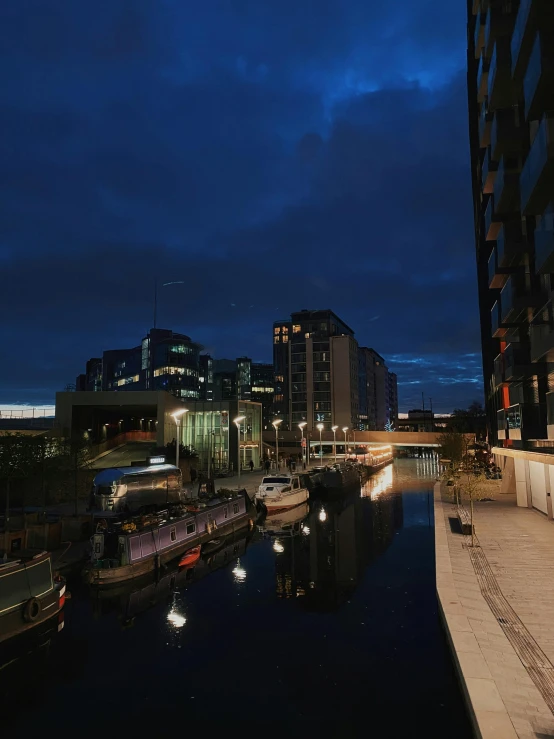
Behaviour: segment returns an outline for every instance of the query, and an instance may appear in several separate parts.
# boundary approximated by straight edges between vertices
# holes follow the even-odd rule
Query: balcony
[[[499,388],[506,384],[504,372],[504,358],[502,354],[500,354],[495,358],[494,363],[493,380],[495,389]]]
[[[485,239],[488,241],[495,241],[501,228],[502,223],[498,216],[495,214],[494,205],[494,196],[490,195],[488,203],[485,212],[484,220],[485,226]]]
[[[547,43],[542,41],[540,35],[537,34],[528,64],[523,84],[525,107],[525,113],[527,120],[534,120],[539,118],[551,107],[552,89],[554,81],[554,68],[552,51]]]
[[[554,119],[544,116],[541,121],[520,176],[521,202],[521,210],[524,215],[538,215],[542,214],[551,198],[554,181]]]
[[[507,332],[507,328],[501,323],[500,316],[500,302],[496,301],[493,306],[491,310],[491,336],[494,338],[503,338]]]
[[[508,214],[519,209],[520,200],[519,185],[519,163],[517,159],[506,159],[503,157],[498,166],[494,184],[494,205],[496,214]]]
[[[503,356],[504,360],[504,379],[506,383],[520,381],[536,374],[536,365],[532,365],[528,348],[524,346],[516,344],[509,344],[506,348]]]
[[[483,102],[487,94],[488,88],[488,80],[489,62],[482,54],[477,75],[477,98],[479,103]]]
[[[530,276],[520,271],[510,275],[503,288],[500,297],[500,321],[503,326],[512,326],[516,325],[520,322],[522,315],[527,309],[534,308],[538,308],[545,299],[540,290],[532,290],[530,286]]]
[[[474,41],[475,55],[475,59],[479,59],[482,49],[484,45],[485,33],[485,26],[483,22],[483,18],[480,14],[476,19],[475,26]]]
[[[491,158],[496,161],[500,160],[503,155],[519,155],[523,153],[528,141],[528,128],[526,125],[518,126],[516,123],[516,116],[514,107],[506,110],[497,110],[494,115],[490,131]]]
[[[486,148],[490,142],[492,119],[492,113],[489,113],[486,101],[482,102],[479,123],[479,142],[481,148]]]
[[[542,309],[538,311],[530,325],[529,335],[530,339],[530,358],[532,362],[554,362],[554,308],[550,299]]]
[[[529,249],[529,243],[522,233],[521,226],[521,222],[518,218],[517,220],[507,220],[503,222],[497,236],[496,243],[497,263],[500,268],[509,268],[520,261],[522,256],[528,253]]]
[[[472,15],[476,15],[486,11],[489,5],[489,0],[472,0]]]
[[[488,100],[489,108],[493,110],[497,108],[505,108],[510,106],[517,100],[514,100],[513,88],[511,76],[510,43],[509,37],[503,36],[499,36],[496,40],[491,59],[488,77]]]
[[[488,148],[484,156],[482,167],[481,176],[482,192],[485,194],[492,194],[494,190],[494,186],[498,164],[491,160],[490,149]]]
[[[501,289],[506,282],[507,276],[499,267],[498,264],[496,248],[494,248],[489,258],[488,267],[489,289]]]
[[[524,65],[532,45],[533,31],[528,23],[532,4],[532,0],[520,0],[520,4],[513,31],[511,43],[512,75],[515,81],[520,78],[524,68]]]
[[[545,274],[554,273],[554,212],[551,205],[541,218],[540,223],[534,231],[535,261],[535,271],[539,274]]]

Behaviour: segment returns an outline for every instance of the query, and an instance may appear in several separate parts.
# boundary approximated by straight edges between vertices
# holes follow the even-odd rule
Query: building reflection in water
[[[403,526],[402,495],[393,492],[393,467],[387,467],[370,480],[364,489],[331,501],[312,501],[308,512],[307,506],[291,510],[280,516],[268,516],[261,528],[265,535],[272,538],[275,558],[277,596],[281,598],[300,598],[303,606],[309,610],[328,612],[336,609],[352,596],[370,563],[388,548],[395,534]]]

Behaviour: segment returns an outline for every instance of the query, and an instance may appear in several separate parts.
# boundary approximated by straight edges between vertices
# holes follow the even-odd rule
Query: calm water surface
[[[437,473],[430,460],[400,460],[372,477],[360,492],[334,501],[316,501],[276,521],[204,559],[194,571],[167,574],[160,583],[146,582],[96,597],[77,582],[70,584],[73,597],[66,605],[63,631],[53,630],[14,648],[0,672],[4,705],[1,712],[39,732],[56,717],[60,726],[77,730],[81,736],[99,736],[98,731],[124,731],[143,736],[153,731],[199,731],[211,736],[222,731],[258,731],[264,736],[376,737],[447,736],[451,739],[472,736],[438,616],[435,592],[432,484]]]

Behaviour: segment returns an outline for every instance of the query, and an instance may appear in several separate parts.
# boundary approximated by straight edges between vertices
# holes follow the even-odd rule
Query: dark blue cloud
[[[173,0],[114,0],[110,3],[8,0],[0,11],[0,72],[2,85],[0,155],[2,159],[0,263],[3,275],[0,309],[11,318],[0,328],[0,342],[10,349],[9,362],[3,362],[0,401],[46,402],[103,348],[136,343],[151,324],[153,280],[185,279],[185,286],[171,286],[160,292],[160,323],[190,333],[218,356],[248,354],[267,360],[271,353],[271,321],[301,307],[332,307],[355,329],[360,341],[380,350],[399,374],[401,406],[413,405],[423,388],[441,411],[468,402],[479,394],[479,346],[472,241],[465,92],[465,21],[463,4],[400,0],[393,4],[353,0],[220,1],[191,5]]]

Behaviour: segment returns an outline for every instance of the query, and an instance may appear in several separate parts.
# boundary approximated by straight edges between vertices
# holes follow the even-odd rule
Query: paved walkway
[[[514,496],[499,495],[494,502],[476,504],[475,523],[478,546],[472,549],[470,538],[452,532],[449,521],[456,518],[455,506],[440,500],[440,485],[435,487],[435,519],[437,578],[437,591],[447,631],[472,711],[477,735],[487,739],[530,739],[554,737],[554,588],[551,577],[554,572],[554,525],[536,511],[516,507]]]

